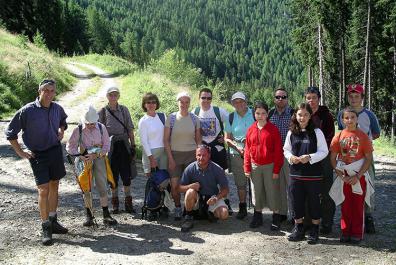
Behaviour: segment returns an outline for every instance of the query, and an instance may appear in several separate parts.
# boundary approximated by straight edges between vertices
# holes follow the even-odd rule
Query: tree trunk
[[[368,0],[367,18],[366,31],[366,42],[365,57],[364,76],[363,85],[366,89],[367,87],[368,73],[369,57],[370,48],[369,50],[370,43],[369,41],[370,39],[370,26],[371,6],[371,2],[372,1]],[[367,94],[369,93],[366,93],[366,100],[368,95]]]
[[[320,103],[322,105],[324,105],[324,99],[325,97],[323,89],[323,71],[324,73],[323,66],[323,54],[322,37],[321,30],[322,32],[322,27],[320,23],[318,23],[318,47],[319,65],[319,90],[321,94]]]
[[[371,83],[371,56],[369,53],[368,66],[368,82],[367,87],[368,87],[367,91],[368,107],[369,111],[371,108],[371,90],[372,92]]]
[[[345,79],[345,44],[343,35],[340,39],[340,51],[341,55],[340,70],[340,77],[339,96],[339,100],[338,109],[340,110],[342,109],[344,105],[345,95],[345,90],[346,86]]]
[[[396,122],[396,98],[394,94],[393,96],[393,103],[392,114],[391,137],[391,141],[394,145],[395,144]],[[393,87],[396,87],[396,37],[394,34],[393,39],[394,43],[393,60]]]

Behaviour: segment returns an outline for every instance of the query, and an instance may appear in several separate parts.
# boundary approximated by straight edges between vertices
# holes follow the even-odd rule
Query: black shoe
[[[340,240],[341,243],[348,243],[352,240],[351,239],[349,236],[341,235]]]
[[[332,231],[332,227],[331,225],[323,224],[322,224],[320,229],[320,233],[323,235],[327,235],[331,233]]]
[[[370,234],[374,234],[376,232],[374,220],[372,216],[370,215],[365,217],[365,233]]]
[[[103,209],[103,223],[106,225],[116,225],[117,223],[117,221],[113,218],[111,216],[108,210],[108,207],[102,207]]]
[[[167,218],[169,217],[169,210],[168,208],[164,206],[164,207],[161,208],[160,213],[160,217]]]
[[[272,219],[272,223],[270,229],[272,231],[278,231],[280,230],[281,220],[281,215],[274,213],[273,212]]]
[[[150,212],[147,218],[148,221],[154,221],[158,220],[158,216],[157,212],[150,211]]]
[[[284,222],[288,220],[287,215],[284,215],[280,214],[280,221],[283,222]]]
[[[42,244],[46,246],[48,246],[52,244],[52,225],[50,221],[47,221],[42,223]]]
[[[263,225],[263,221],[262,214],[261,212],[254,211],[254,214],[251,222],[249,226],[251,228],[257,228]]]
[[[305,239],[304,225],[302,224],[295,224],[294,229],[293,227],[292,233],[288,236],[288,240],[291,241],[300,241]]]
[[[68,229],[62,226],[57,220],[57,215],[53,216],[49,216],[49,220],[52,224],[52,233],[55,234],[64,234],[68,233]]]
[[[307,241],[308,244],[316,244],[318,242],[319,238],[319,225],[312,225]]]
[[[212,212],[208,212],[208,221],[211,223],[216,223],[218,219],[219,218],[216,218]]]
[[[247,215],[247,207],[246,203],[240,203],[239,206],[239,211],[236,216],[236,218],[240,220],[244,219]]]
[[[94,225],[94,218],[89,208],[86,208],[86,218],[83,224],[83,226],[89,227]]]
[[[232,216],[233,215],[233,211],[231,207],[229,199],[224,199],[224,201],[228,208],[228,212],[229,216]]]
[[[354,237],[350,237],[350,243],[353,244],[357,245],[361,243],[362,239],[360,238]]]
[[[193,216],[189,215],[185,215],[184,220],[181,226],[181,232],[187,232],[191,229],[193,228]]]

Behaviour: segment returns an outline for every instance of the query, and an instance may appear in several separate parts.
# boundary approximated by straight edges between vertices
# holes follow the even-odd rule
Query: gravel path
[[[113,228],[106,228],[101,223],[101,213],[98,209],[96,214],[99,228],[86,228],[82,226],[84,215],[83,201],[69,165],[67,165],[68,174],[60,183],[59,219],[71,231],[66,235],[54,235],[55,243],[50,247],[44,247],[40,245],[39,215],[37,209],[37,194],[33,177],[28,161],[17,158],[5,139],[1,136],[0,141],[0,264],[186,264],[330,264],[396,264],[396,160],[386,157],[376,157],[377,164],[376,196],[377,208],[375,213],[378,233],[367,236],[360,246],[342,245],[338,242],[339,232],[339,208],[337,211],[335,231],[329,236],[320,238],[320,244],[309,246],[306,242],[292,243],[287,241],[286,236],[291,229],[290,225],[284,224],[281,232],[274,233],[269,230],[270,222],[270,212],[265,212],[264,226],[254,230],[249,229],[248,225],[252,215],[252,209],[249,210],[249,217],[241,222],[233,216],[226,221],[213,224],[203,221],[197,222],[191,233],[181,234],[180,229],[180,222],[174,222],[172,217],[162,219],[157,222],[150,222],[140,219],[140,214],[131,215],[124,213],[113,216],[119,221],[119,225]],[[97,95],[87,98],[74,107],[71,102],[76,95],[89,86],[90,79],[83,77],[74,91],[64,95],[59,101],[64,106],[72,121],[77,121],[85,103],[102,105],[107,86],[117,84],[114,78],[102,78],[103,84]],[[133,182],[133,196],[136,209],[141,209],[145,177],[140,174]],[[231,191],[231,200],[235,209],[237,208],[236,192],[233,181],[230,175]],[[4,131],[6,123],[0,123],[0,130]],[[96,196],[94,203],[99,210],[98,200]],[[77,64],[68,66],[75,68]]]

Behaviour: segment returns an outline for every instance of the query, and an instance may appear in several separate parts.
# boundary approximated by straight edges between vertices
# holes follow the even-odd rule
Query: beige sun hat
[[[232,101],[236,99],[241,99],[245,101],[246,101],[246,97],[245,94],[239,91],[235,93],[234,93],[231,98],[231,102]]]
[[[99,114],[98,116],[97,112],[93,106],[89,106],[87,110],[83,115],[81,118],[81,122],[84,123],[94,123],[98,121],[99,117]]]
[[[179,98],[185,97],[189,98],[191,101],[191,97],[188,92],[184,91],[180,92],[179,92],[176,97],[177,102],[179,100],[181,99]]]

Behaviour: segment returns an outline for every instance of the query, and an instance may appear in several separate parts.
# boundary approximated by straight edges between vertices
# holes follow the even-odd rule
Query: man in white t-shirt
[[[198,116],[200,121],[201,127],[202,141],[211,147],[211,160],[225,170],[228,168],[227,161],[227,154],[226,149],[224,143],[224,122],[226,122],[228,118],[229,113],[225,109],[214,106],[211,105],[213,95],[211,89],[207,88],[202,88],[199,93],[199,98],[200,106],[194,109],[194,114]],[[230,214],[232,214],[232,210],[229,203],[229,199],[225,199],[226,204],[229,208]]]

